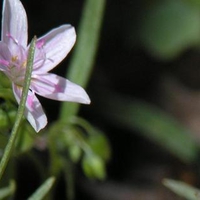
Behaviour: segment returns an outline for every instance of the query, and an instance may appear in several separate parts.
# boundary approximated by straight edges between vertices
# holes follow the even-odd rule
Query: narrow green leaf
[[[13,195],[16,189],[16,186],[14,181],[10,181],[9,186],[4,188],[1,188],[0,191],[0,200],[1,200],[9,196]]]
[[[86,87],[89,80],[94,63],[97,50],[101,27],[106,0],[86,0],[86,2],[83,10],[83,14],[81,18],[80,26],[78,30],[78,38],[77,43],[75,46],[75,51],[70,64],[69,70],[67,73],[67,78],[72,81],[82,86],[82,87]],[[65,121],[70,117],[77,114],[80,104],[69,104],[63,101],[61,109],[60,118]]]
[[[188,200],[199,200],[200,198],[200,190],[198,190],[198,189],[191,186],[183,182],[179,181],[177,181],[169,179],[165,179],[163,182],[164,185],[178,195]]]
[[[48,193],[52,187],[55,181],[55,178],[53,177],[48,178],[35,192],[27,199],[30,200],[42,200]]]
[[[199,146],[192,136],[189,130],[179,123],[174,118],[155,106],[147,103],[125,97],[123,98],[114,94],[110,91],[109,94],[102,94],[103,98],[102,101],[104,109],[99,110],[99,112],[107,117],[108,120],[118,126],[123,126],[128,129],[135,131],[137,130],[141,134],[145,137],[160,145],[161,147],[165,148],[180,159],[185,162],[191,162],[195,160],[198,156]]]

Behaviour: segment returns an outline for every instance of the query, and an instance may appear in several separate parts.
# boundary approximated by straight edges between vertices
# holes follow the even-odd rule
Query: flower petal
[[[73,83],[66,79],[51,73],[47,73],[45,74],[33,75],[32,77],[31,88],[34,92],[40,95],[50,99],[64,101],[68,101],[81,103],[88,104],[90,103],[90,100],[87,94],[83,88],[78,85]]]
[[[12,51],[12,43],[14,42],[13,40],[24,47],[26,47],[27,43],[27,18],[26,13],[22,4],[19,0],[4,0],[3,6],[3,10],[2,12],[3,16],[2,21],[2,31],[1,35],[2,41],[8,44],[10,51]]]
[[[54,68],[56,66],[65,58],[72,48],[75,42],[76,38],[76,34],[74,28],[70,25],[64,25],[54,29],[42,37],[38,39],[38,44],[41,40],[42,42],[40,43],[44,43],[45,44],[41,47],[44,52],[45,54],[46,52],[46,59],[44,63],[40,67],[36,66],[34,66],[34,71],[41,72],[47,72]],[[36,56],[35,61],[40,60],[40,56],[37,60]]]
[[[11,54],[6,44],[0,41],[0,70],[3,71],[7,71],[7,68],[11,59]]]
[[[38,132],[42,129],[47,125],[47,119],[45,114],[39,101],[33,92],[29,91],[26,104],[25,115],[27,119],[32,126],[34,128],[36,132]],[[18,103],[19,103],[21,98],[22,92],[22,88],[13,84],[13,89],[14,95]]]

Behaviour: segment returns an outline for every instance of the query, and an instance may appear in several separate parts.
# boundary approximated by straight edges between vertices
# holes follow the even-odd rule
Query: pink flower
[[[54,100],[75,102],[89,104],[90,100],[84,89],[66,79],[48,72],[58,65],[67,55],[74,45],[76,38],[76,34],[74,28],[70,25],[63,25],[57,28],[56,28],[37,40],[33,68],[32,77],[26,104],[25,115],[27,119],[36,131],[38,132],[47,125],[47,119],[40,103],[35,94]],[[0,70],[4,72],[12,82],[13,92],[18,104],[20,100],[22,92],[27,60],[29,45],[27,45],[27,29],[28,29],[26,13],[23,6],[19,0],[4,0],[3,8],[2,31],[0,46]]]

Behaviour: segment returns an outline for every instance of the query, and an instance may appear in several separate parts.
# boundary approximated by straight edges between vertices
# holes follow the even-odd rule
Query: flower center
[[[21,46],[16,39],[9,34],[7,34],[12,44],[12,45],[8,46],[10,47],[9,50],[12,55],[10,59],[10,57],[6,59],[0,59],[0,64],[6,67],[6,69],[4,71],[5,73],[13,83],[21,87],[23,87],[26,69],[27,64],[28,48],[26,47]],[[41,39],[36,42],[35,54],[34,57],[33,67],[34,65],[34,70],[39,70],[44,64],[47,59],[53,62],[51,59],[47,58],[46,59],[46,54],[43,48],[45,41],[42,39]]]
[[[24,79],[25,75],[26,67],[26,62],[27,64],[26,60],[24,61],[20,61],[18,58],[18,56],[13,56],[10,63],[9,68],[10,73],[9,76],[12,81],[17,85],[19,86],[23,86]]]

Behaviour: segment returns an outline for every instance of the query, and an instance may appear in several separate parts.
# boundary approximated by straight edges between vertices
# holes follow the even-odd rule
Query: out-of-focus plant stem
[[[66,169],[64,173],[66,181],[66,190],[67,200],[73,200],[75,196],[74,183],[74,170],[73,165],[70,160],[65,160],[64,163],[64,165]]]
[[[90,78],[91,72],[94,65],[95,58],[97,50],[101,27],[104,12],[105,8],[106,0],[86,0],[83,10],[83,12],[78,30],[78,37],[73,56],[66,75],[68,79],[82,86],[82,87],[86,87],[87,84]],[[63,103],[61,107],[60,114],[60,119],[65,122],[69,120],[72,116],[76,115],[79,109],[80,104],[70,103]]]
[[[77,42],[73,56],[69,66],[69,69],[66,76],[68,79],[85,88],[90,78],[95,59],[99,41],[102,21],[105,8],[106,0],[86,0],[84,5],[83,12],[78,30],[78,37]],[[70,118],[71,118],[77,114],[80,106],[80,104],[70,103],[63,102],[61,106],[60,115],[60,121],[65,123],[69,123]],[[68,162],[68,169],[66,169],[66,177],[68,185],[67,188],[68,192],[67,199],[72,200],[74,199],[74,180],[72,175],[67,175],[73,171],[73,164]],[[73,190],[70,193],[69,190]]]
[[[36,37],[34,37],[32,41],[29,49],[28,58],[27,64],[25,77],[23,91],[22,90],[22,95],[18,109],[16,117],[16,120],[12,130],[11,135],[8,142],[6,147],[2,158],[0,164],[0,179],[1,179],[6,167],[9,160],[11,156],[12,151],[14,147],[16,138],[17,138],[18,132],[19,127],[22,120],[25,108],[26,101],[30,84],[31,80],[31,76],[33,65],[34,56],[35,50]]]

